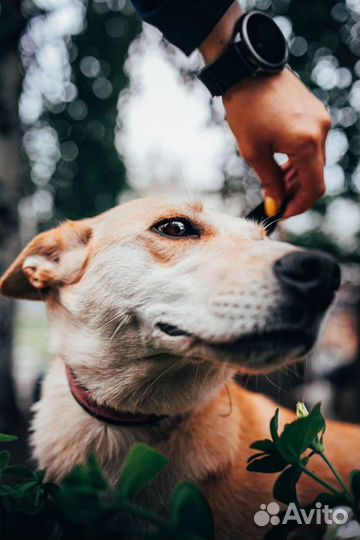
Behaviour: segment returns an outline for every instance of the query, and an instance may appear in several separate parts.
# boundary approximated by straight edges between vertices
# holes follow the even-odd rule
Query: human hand
[[[286,218],[299,214],[310,208],[325,193],[324,174],[326,137],[331,125],[331,120],[324,106],[301,82],[290,70],[284,69],[280,74],[247,79],[231,89],[224,95],[223,100],[229,125],[237,139],[242,156],[254,168],[262,183],[267,198],[275,199],[276,203],[274,210],[270,209],[269,214],[276,213],[286,199],[287,206],[284,216]],[[275,162],[274,152],[286,154],[289,160],[281,167]]]
[[[283,218],[299,214],[310,208],[325,193],[324,174],[326,137],[331,125],[331,119],[324,106],[288,68],[275,75],[250,77],[229,90],[223,97],[228,123],[236,138],[242,155],[258,174],[265,191],[265,208],[269,216],[276,214],[286,200],[287,206]],[[238,3],[234,2],[201,45],[200,50],[207,63],[212,63],[219,57],[233,39],[235,25],[243,12]],[[273,154],[277,152],[287,154],[289,159],[281,168],[276,162]]]

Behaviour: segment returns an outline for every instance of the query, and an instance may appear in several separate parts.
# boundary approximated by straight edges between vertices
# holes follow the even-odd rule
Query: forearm
[[[205,61],[209,64],[215,61],[227,47],[232,40],[234,34],[235,26],[238,20],[243,13],[243,10],[237,1],[234,1],[217,24],[212,30],[201,44],[199,48]]]
[[[132,0],[132,3],[143,20],[157,27],[163,34],[165,38],[179,48],[188,55],[206,41],[207,36],[211,33],[225,14],[232,9],[233,0]]]

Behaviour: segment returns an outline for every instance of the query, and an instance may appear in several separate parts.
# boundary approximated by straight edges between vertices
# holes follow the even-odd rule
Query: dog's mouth
[[[172,337],[176,337],[183,336],[193,337],[193,335],[189,333],[174,325],[169,324],[160,322],[156,326],[164,333]]]
[[[165,334],[172,337],[188,337],[193,339],[193,346],[200,345],[205,346],[220,353],[233,354],[253,354],[257,352],[262,352],[271,348],[284,352],[294,350],[300,350],[303,355],[312,347],[317,337],[317,333],[316,329],[297,326],[285,326],[264,330],[259,330],[245,334],[233,339],[231,338],[223,341],[211,339],[202,338],[178,327],[167,323],[158,323],[157,327]]]
[[[224,352],[235,353],[251,349],[257,349],[257,350],[270,347],[278,344],[283,348],[290,346],[295,346],[302,344],[306,348],[310,347],[313,342],[313,336],[308,332],[300,328],[284,328],[286,327],[263,331],[258,331],[243,335],[236,339],[214,344],[210,343],[211,346],[219,350],[223,350]]]
[[[212,347],[229,352],[236,352],[240,349],[250,346],[268,346],[274,343],[304,343],[304,345],[310,345],[314,339],[314,334],[311,330],[300,327],[285,327],[276,328],[264,331],[255,331],[238,337],[234,339],[228,339],[223,341],[219,340],[207,339],[201,338],[175,325],[160,322],[156,326],[165,334],[172,337],[191,337],[200,342],[203,342]]]

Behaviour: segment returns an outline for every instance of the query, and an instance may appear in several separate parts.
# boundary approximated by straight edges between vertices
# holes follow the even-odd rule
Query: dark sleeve
[[[167,40],[179,48],[188,55],[199,46],[221,18],[226,11],[235,0],[132,0],[133,5],[143,20],[157,27],[163,34]]]

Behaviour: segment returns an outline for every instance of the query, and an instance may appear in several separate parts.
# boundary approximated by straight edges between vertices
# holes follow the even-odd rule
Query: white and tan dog
[[[93,219],[66,223],[35,238],[18,257],[1,279],[1,293],[10,297],[46,300],[50,324],[50,346],[55,358],[44,382],[41,399],[35,406],[32,441],[34,457],[51,479],[60,480],[77,464],[85,462],[89,452],[94,450],[111,483],[117,481],[124,456],[134,441],[144,441],[169,456],[170,465],[145,495],[147,504],[161,512],[166,506],[169,494],[180,480],[192,480],[201,486],[214,511],[218,538],[258,538],[265,533],[252,522],[260,503],[272,501],[273,476],[246,472],[249,443],[267,436],[269,420],[274,411],[274,404],[267,399],[244,390],[233,381],[235,372],[262,373],[278,368],[290,359],[302,357],[314,344],[323,317],[339,284],[339,268],[330,257],[268,240],[264,229],[258,224],[205,209],[199,204],[171,204],[159,199],[143,199],[121,205]],[[359,452],[359,435],[354,427],[330,421],[326,438],[330,457],[345,474],[356,465]],[[314,499],[317,487],[311,480],[300,485],[303,499]],[[294,419],[288,411],[281,410],[282,422]],[[314,457],[314,467],[322,468]]]

